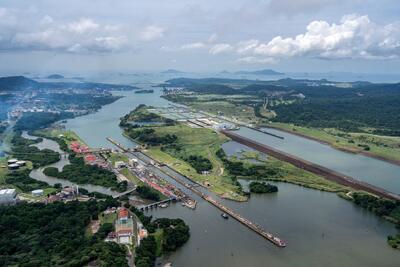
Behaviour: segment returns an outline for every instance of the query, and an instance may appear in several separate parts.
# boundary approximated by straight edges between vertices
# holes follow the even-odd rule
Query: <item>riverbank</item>
[[[334,148],[346,152],[351,153],[360,154],[380,160],[388,162],[393,164],[400,165],[400,148],[394,148],[394,146],[400,144],[400,137],[381,136],[369,134],[357,133],[346,133],[333,129],[320,129],[297,126],[292,124],[280,123],[271,123],[263,126],[267,128],[276,129],[282,131],[324,144],[329,145]],[[362,140],[372,140],[369,142],[359,142],[360,138]],[[379,146],[371,142],[380,142],[381,145]],[[368,145],[368,151],[365,150],[365,145]],[[364,144],[364,148],[357,145],[357,141],[362,147]],[[389,147],[393,145],[393,149]]]

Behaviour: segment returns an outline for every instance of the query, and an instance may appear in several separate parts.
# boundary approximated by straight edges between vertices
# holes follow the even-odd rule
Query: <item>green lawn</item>
[[[109,156],[109,161],[110,159],[114,167],[115,162],[118,161],[122,161],[126,163],[128,163],[128,157],[126,155],[118,153],[111,153],[110,158]]]
[[[117,212],[113,213],[111,213],[106,215],[102,213],[99,215],[100,223],[102,224],[109,223],[114,224],[114,222],[117,218]]]
[[[120,171],[123,175],[129,179],[136,185],[142,185],[145,184],[134,175],[126,168],[125,168]]]
[[[162,244],[163,230],[161,229],[157,229],[155,233],[151,234],[152,235],[154,236],[156,241],[157,247],[156,252],[156,256],[159,257],[162,255]]]
[[[71,142],[78,142],[81,144],[86,145],[86,143],[74,132],[70,130],[61,129],[55,128],[48,128],[46,129],[34,131],[40,133],[41,135],[51,137],[55,137],[60,138],[58,137],[63,136],[63,138],[68,145],[69,146]]]

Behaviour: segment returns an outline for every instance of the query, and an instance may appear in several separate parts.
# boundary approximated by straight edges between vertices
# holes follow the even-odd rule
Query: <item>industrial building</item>
[[[7,162],[7,166],[9,170],[17,170],[21,167],[26,166],[26,161],[24,161],[16,159],[9,159]]]
[[[0,192],[0,205],[13,205],[17,203],[18,202],[18,198],[17,193],[15,189],[1,189]]]
[[[13,164],[15,164],[19,161],[16,159],[9,159],[7,162],[8,165]]]
[[[32,196],[36,197],[43,196],[44,192],[43,189],[36,189],[38,190],[34,190],[30,193],[32,193]]]
[[[16,163],[12,163],[14,164],[8,164],[8,169],[11,170],[18,170],[20,167],[21,166]]]

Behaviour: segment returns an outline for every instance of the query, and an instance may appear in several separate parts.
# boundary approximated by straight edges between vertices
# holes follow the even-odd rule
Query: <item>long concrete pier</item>
[[[387,191],[383,189],[345,175],[327,168],[286,153],[273,148],[269,146],[250,139],[237,134],[232,131],[221,130],[222,133],[229,137],[233,140],[243,144],[261,152],[268,154],[280,160],[285,161],[294,165],[299,168],[306,170],[323,177],[327,179],[352,188],[358,190],[362,190],[371,193],[375,195],[393,200],[400,201],[400,195],[395,194]]]

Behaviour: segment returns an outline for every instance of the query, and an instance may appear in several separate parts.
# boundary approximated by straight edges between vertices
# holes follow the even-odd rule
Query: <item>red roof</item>
[[[129,214],[127,209],[123,208],[121,209],[120,210],[118,216],[118,218],[127,218]]]
[[[132,234],[132,230],[124,229],[125,230],[120,230],[116,233],[119,235],[127,235],[130,234],[128,235]]]
[[[85,158],[86,161],[95,161],[97,158],[92,154],[88,154],[90,155],[86,155]]]

